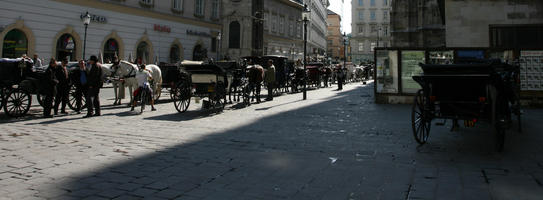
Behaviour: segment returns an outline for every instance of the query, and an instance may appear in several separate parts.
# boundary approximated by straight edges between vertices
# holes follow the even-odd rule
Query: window
[[[515,48],[541,48],[543,45],[543,25],[490,25],[489,29],[490,35],[490,47]]]
[[[150,56],[149,45],[145,42],[141,42],[137,45],[137,49],[136,53],[137,59],[141,59],[143,63],[149,63],[150,61]]]
[[[294,20],[290,20],[289,27],[289,36],[293,36],[295,35],[294,32],[294,22],[295,24]]]
[[[270,22],[270,17],[269,13],[265,12],[264,15],[264,30],[269,30]]]
[[[203,0],[195,0],[195,15],[202,16],[204,15],[205,5],[205,1]]]
[[[388,26],[383,26],[383,36],[388,36]]]
[[[302,33],[302,27],[301,22],[297,22],[296,25],[297,31],[296,36],[297,34],[297,38],[301,38],[302,36],[301,37]]]
[[[363,6],[364,2],[364,0],[358,0],[358,4],[359,6]]]
[[[153,0],[140,0],[140,3],[146,5],[153,5]]]
[[[364,12],[361,10],[358,11],[358,16],[359,20],[364,20]]]
[[[218,19],[219,17],[219,0],[212,0],[212,18],[214,19]]]
[[[25,33],[17,29],[12,29],[14,30],[9,31],[3,39],[3,45],[2,58],[16,58],[20,57],[24,54],[27,54],[28,46],[28,41],[26,36]]]
[[[110,38],[112,39],[108,39],[104,45],[103,56],[104,56],[104,60],[109,60],[113,61],[114,60],[114,56],[119,56],[119,49],[118,42],[114,39]]]
[[[271,27],[272,32],[276,32],[277,30],[277,26],[276,28],[277,24],[277,17],[273,15],[271,17],[271,24],[272,22]]]
[[[240,48],[240,26],[239,22],[235,21],[234,21],[230,23],[229,28],[229,48],[238,49]]]
[[[371,52],[373,52],[375,47],[376,47],[376,43],[374,42],[372,42],[370,48],[371,48]]]
[[[176,63],[180,61],[181,60],[180,57],[180,47],[176,44],[175,44],[171,46],[170,51],[170,63]]]
[[[383,6],[388,6],[388,0],[383,0]]]
[[[370,25],[370,32],[373,34],[377,32],[377,25]]]
[[[358,45],[358,50],[359,52],[363,52],[364,50],[364,43],[363,42],[359,42]]]
[[[370,19],[373,21],[377,20],[376,19],[376,15],[375,10],[370,10]]]
[[[375,0],[370,0],[370,4],[372,7],[375,6]]]
[[[364,25],[358,25],[358,32],[362,34],[364,33]]]
[[[383,20],[388,20],[388,11],[383,11]]]
[[[58,39],[57,43],[56,54],[56,58],[57,60],[61,60],[64,58],[68,57],[68,60],[75,60],[75,43],[73,38],[72,35],[68,34],[64,34]]]
[[[285,24],[284,26],[285,18],[282,16],[280,16],[279,29],[279,31],[282,35],[285,31],[284,30]]]
[[[183,6],[184,0],[172,0],[172,7],[174,10],[181,11],[183,10]]]

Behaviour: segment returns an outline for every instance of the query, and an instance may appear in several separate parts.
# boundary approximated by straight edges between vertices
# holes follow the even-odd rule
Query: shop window
[[[491,25],[489,29],[490,33],[490,47],[511,48],[541,48],[543,45],[543,25],[497,25],[495,26]]]
[[[175,44],[171,46],[170,51],[170,63],[176,63],[180,61],[180,47],[176,44]]]
[[[401,51],[401,73],[402,89],[402,93],[409,93],[413,94],[417,92],[421,87],[417,82],[413,80],[412,76],[414,76],[422,74],[422,69],[419,65],[419,63],[425,63],[425,51]]]
[[[376,53],[376,88],[378,93],[398,93],[398,51],[394,50],[395,51],[389,50],[378,50]]]
[[[108,39],[104,45],[103,50],[104,48],[103,52],[104,60],[106,61],[110,60],[109,61],[113,62],[115,56],[119,56],[119,46],[118,42],[114,39]]]
[[[240,48],[240,26],[239,22],[235,21],[234,21],[230,23],[229,28],[229,48],[238,49]]]
[[[3,40],[3,45],[2,58],[16,58],[20,57],[24,54],[27,54],[28,48],[28,41],[26,35],[21,31],[17,29],[13,29],[7,33]]]
[[[62,60],[62,59],[67,57],[69,61],[74,61],[76,60],[75,55],[76,57],[75,50],[75,42],[71,34],[64,34],[57,40],[56,53],[56,59],[58,60]]]
[[[201,45],[199,44],[195,46],[193,52],[193,60],[196,61],[202,61],[207,58],[207,49],[206,49]]]
[[[149,45],[145,42],[140,42],[137,47],[137,51],[136,54],[137,58],[142,60],[143,63],[150,63],[150,56]]]

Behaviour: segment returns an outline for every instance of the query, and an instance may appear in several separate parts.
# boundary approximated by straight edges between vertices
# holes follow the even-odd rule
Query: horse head
[[[115,76],[118,76],[124,78],[131,77],[135,77],[136,73],[138,70],[138,69],[137,65],[131,63],[123,60],[124,61],[120,61],[118,65],[114,66]]]

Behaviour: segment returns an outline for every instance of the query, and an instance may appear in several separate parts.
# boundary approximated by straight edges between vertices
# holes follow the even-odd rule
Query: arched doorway
[[[14,30],[9,31],[3,39],[2,56],[2,58],[16,58],[20,57],[24,54],[28,54],[28,41],[27,37],[23,31],[16,29],[12,29]]]
[[[194,48],[193,53],[193,60],[196,61],[202,61],[207,58],[207,49],[204,48],[201,44],[197,44]]]
[[[239,49],[240,47],[240,26],[239,22],[235,21],[234,21],[229,24],[229,48],[235,49]]]
[[[180,57],[180,49],[179,45],[175,44],[173,44],[170,49],[170,63],[175,63],[179,62],[181,58]]]
[[[143,63],[150,63],[150,54],[149,45],[144,41],[143,41],[138,44],[136,54],[136,58],[141,58]]]
[[[111,38],[106,41],[103,48],[104,49],[103,51],[104,61],[109,61],[113,62],[114,60],[114,56],[118,56],[120,60],[119,51],[119,44],[115,39]]]
[[[69,61],[75,61],[76,59],[76,53],[75,49],[76,49],[75,41],[72,35],[68,34],[64,34],[57,40],[56,51],[56,59],[58,60],[62,60],[62,59],[67,57]]]

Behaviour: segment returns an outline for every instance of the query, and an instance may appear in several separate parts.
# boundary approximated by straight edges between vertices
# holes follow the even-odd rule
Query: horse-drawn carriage
[[[412,108],[412,127],[415,139],[420,144],[426,143],[429,135],[432,119],[453,119],[453,129],[458,127],[458,120],[464,120],[465,126],[471,127],[480,121],[488,121],[495,130],[496,140],[496,147],[498,151],[503,150],[506,129],[510,127],[512,114],[517,115],[520,131],[520,121],[519,82],[519,67],[497,62],[468,64],[438,65],[421,65],[424,73],[418,76],[413,76],[414,80],[421,85],[422,89],[418,91]]]
[[[319,87],[321,86],[322,76],[323,75],[322,72],[324,68],[324,64],[319,62],[311,62],[313,63],[309,63],[306,65],[307,73],[307,80],[309,85],[314,85],[315,87]]]
[[[32,101],[32,94],[37,94],[39,90],[38,88],[40,75],[32,71],[32,61],[22,58],[18,58],[16,59],[0,59],[0,107],[3,107],[5,113],[11,117],[20,117],[26,114],[30,109]]]
[[[174,105],[178,112],[184,112],[188,109],[192,97],[198,98],[197,101],[201,98],[206,98],[208,99],[203,101],[203,108],[206,109],[217,108],[223,110],[226,103],[227,82],[226,71],[216,64],[206,64],[202,62],[194,61],[185,61],[181,63],[182,76],[184,76],[176,85],[176,89],[174,95]]]

